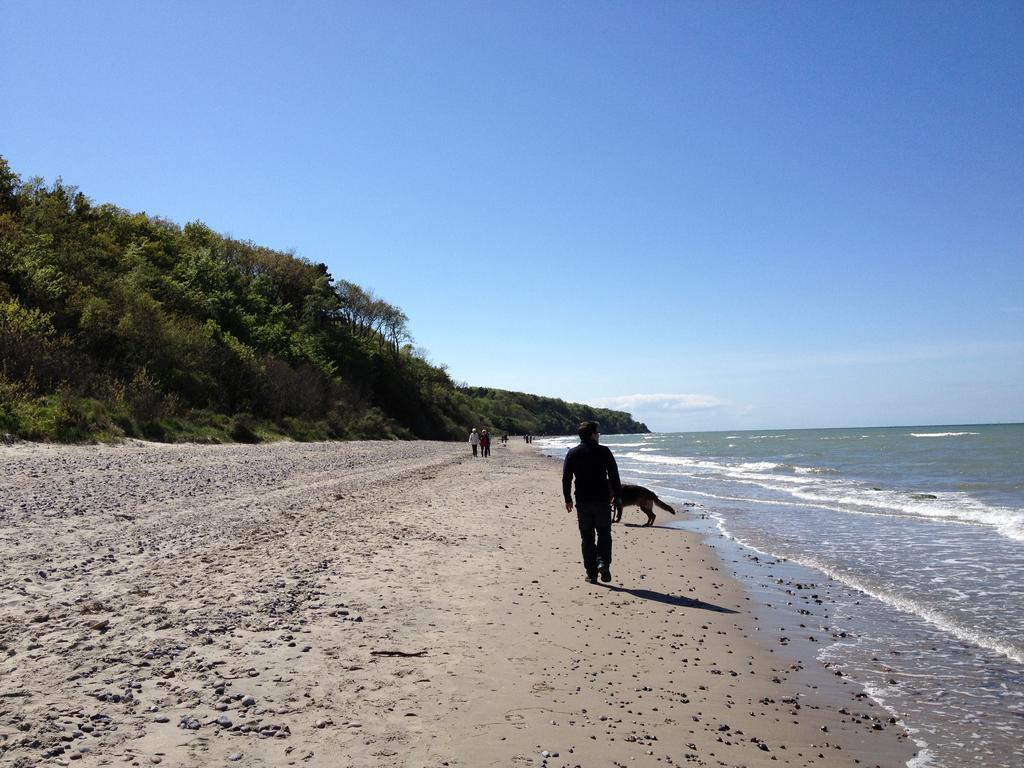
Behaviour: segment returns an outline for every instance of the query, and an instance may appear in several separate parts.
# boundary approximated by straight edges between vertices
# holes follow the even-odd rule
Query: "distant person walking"
[[[567,512],[573,512],[572,483],[575,477],[575,495],[578,524],[581,537],[583,562],[588,583],[596,583],[598,574],[603,582],[611,581],[610,565],[612,561],[611,511],[610,494],[616,510],[622,508],[622,488],[615,460],[610,449],[599,444],[599,431],[597,422],[587,421],[579,425],[580,444],[569,450],[564,461],[562,478],[563,494]]]
[[[473,428],[469,436],[468,441],[472,450],[472,454],[475,458],[477,455],[478,446],[480,443],[480,436],[475,428]]]
[[[481,457],[490,457],[490,447],[491,439],[488,431],[486,429],[481,432],[480,439]]]

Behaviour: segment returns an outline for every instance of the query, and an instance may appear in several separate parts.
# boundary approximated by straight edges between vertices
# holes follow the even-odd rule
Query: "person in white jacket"
[[[473,428],[469,436],[469,440],[468,441],[472,449],[473,457],[477,456],[478,448],[480,441],[480,437],[476,429],[477,428]]]

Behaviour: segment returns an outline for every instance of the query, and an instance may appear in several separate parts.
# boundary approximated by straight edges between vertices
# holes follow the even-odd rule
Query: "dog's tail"
[[[653,501],[656,506],[669,512],[674,515],[676,513],[674,509],[669,505],[665,503],[655,496]]]

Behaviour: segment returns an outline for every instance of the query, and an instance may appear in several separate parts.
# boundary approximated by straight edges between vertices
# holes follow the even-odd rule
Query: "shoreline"
[[[11,474],[0,480],[0,547],[11,553],[0,572],[5,596],[0,623],[0,761],[14,765],[57,764],[285,765],[438,766],[905,765],[915,751],[898,725],[860,717],[868,704],[850,705],[851,685],[770,640],[751,599],[719,553],[696,532],[616,525],[612,585],[584,583],[575,522],[562,507],[558,463],[517,441],[493,445],[491,459],[472,459],[463,444],[390,442],[245,446],[136,445],[113,447],[14,446],[0,449]],[[627,509],[625,522],[639,522],[643,515]]]
[[[905,723],[902,713],[890,706],[885,696],[868,682],[842,672],[846,665],[827,660],[831,647],[857,637],[851,632],[820,622],[834,620],[835,591],[853,589],[831,576],[806,565],[754,547],[729,534],[712,515],[702,513],[700,517],[671,522],[669,527],[697,532],[705,544],[718,552],[720,560],[729,562],[733,578],[740,582],[755,601],[754,616],[763,625],[777,627],[775,643],[802,662],[816,664],[822,675],[844,678],[843,685],[851,683],[859,691],[852,696],[860,700],[859,692],[866,693],[870,701],[885,711],[884,719],[894,717],[898,721],[892,724],[904,730],[917,751],[907,764],[909,768],[928,765],[933,755],[930,744],[913,735],[919,732]],[[869,600],[875,596],[862,592]],[[877,711],[867,715],[878,717]],[[819,600],[819,592],[826,594]]]

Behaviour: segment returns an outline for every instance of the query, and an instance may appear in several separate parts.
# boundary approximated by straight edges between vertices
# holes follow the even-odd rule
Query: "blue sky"
[[[5,54],[0,72],[0,151],[21,176],[62,177],[94,199],[184,222],[202,220],[218,231],[327,263],[333,274],[372,289],[408,313],[416,342],[460,381],[624,407],[659,431],[1024,421],[1024,3],[694,3],[517,2],[485,3],[0,2]]]

